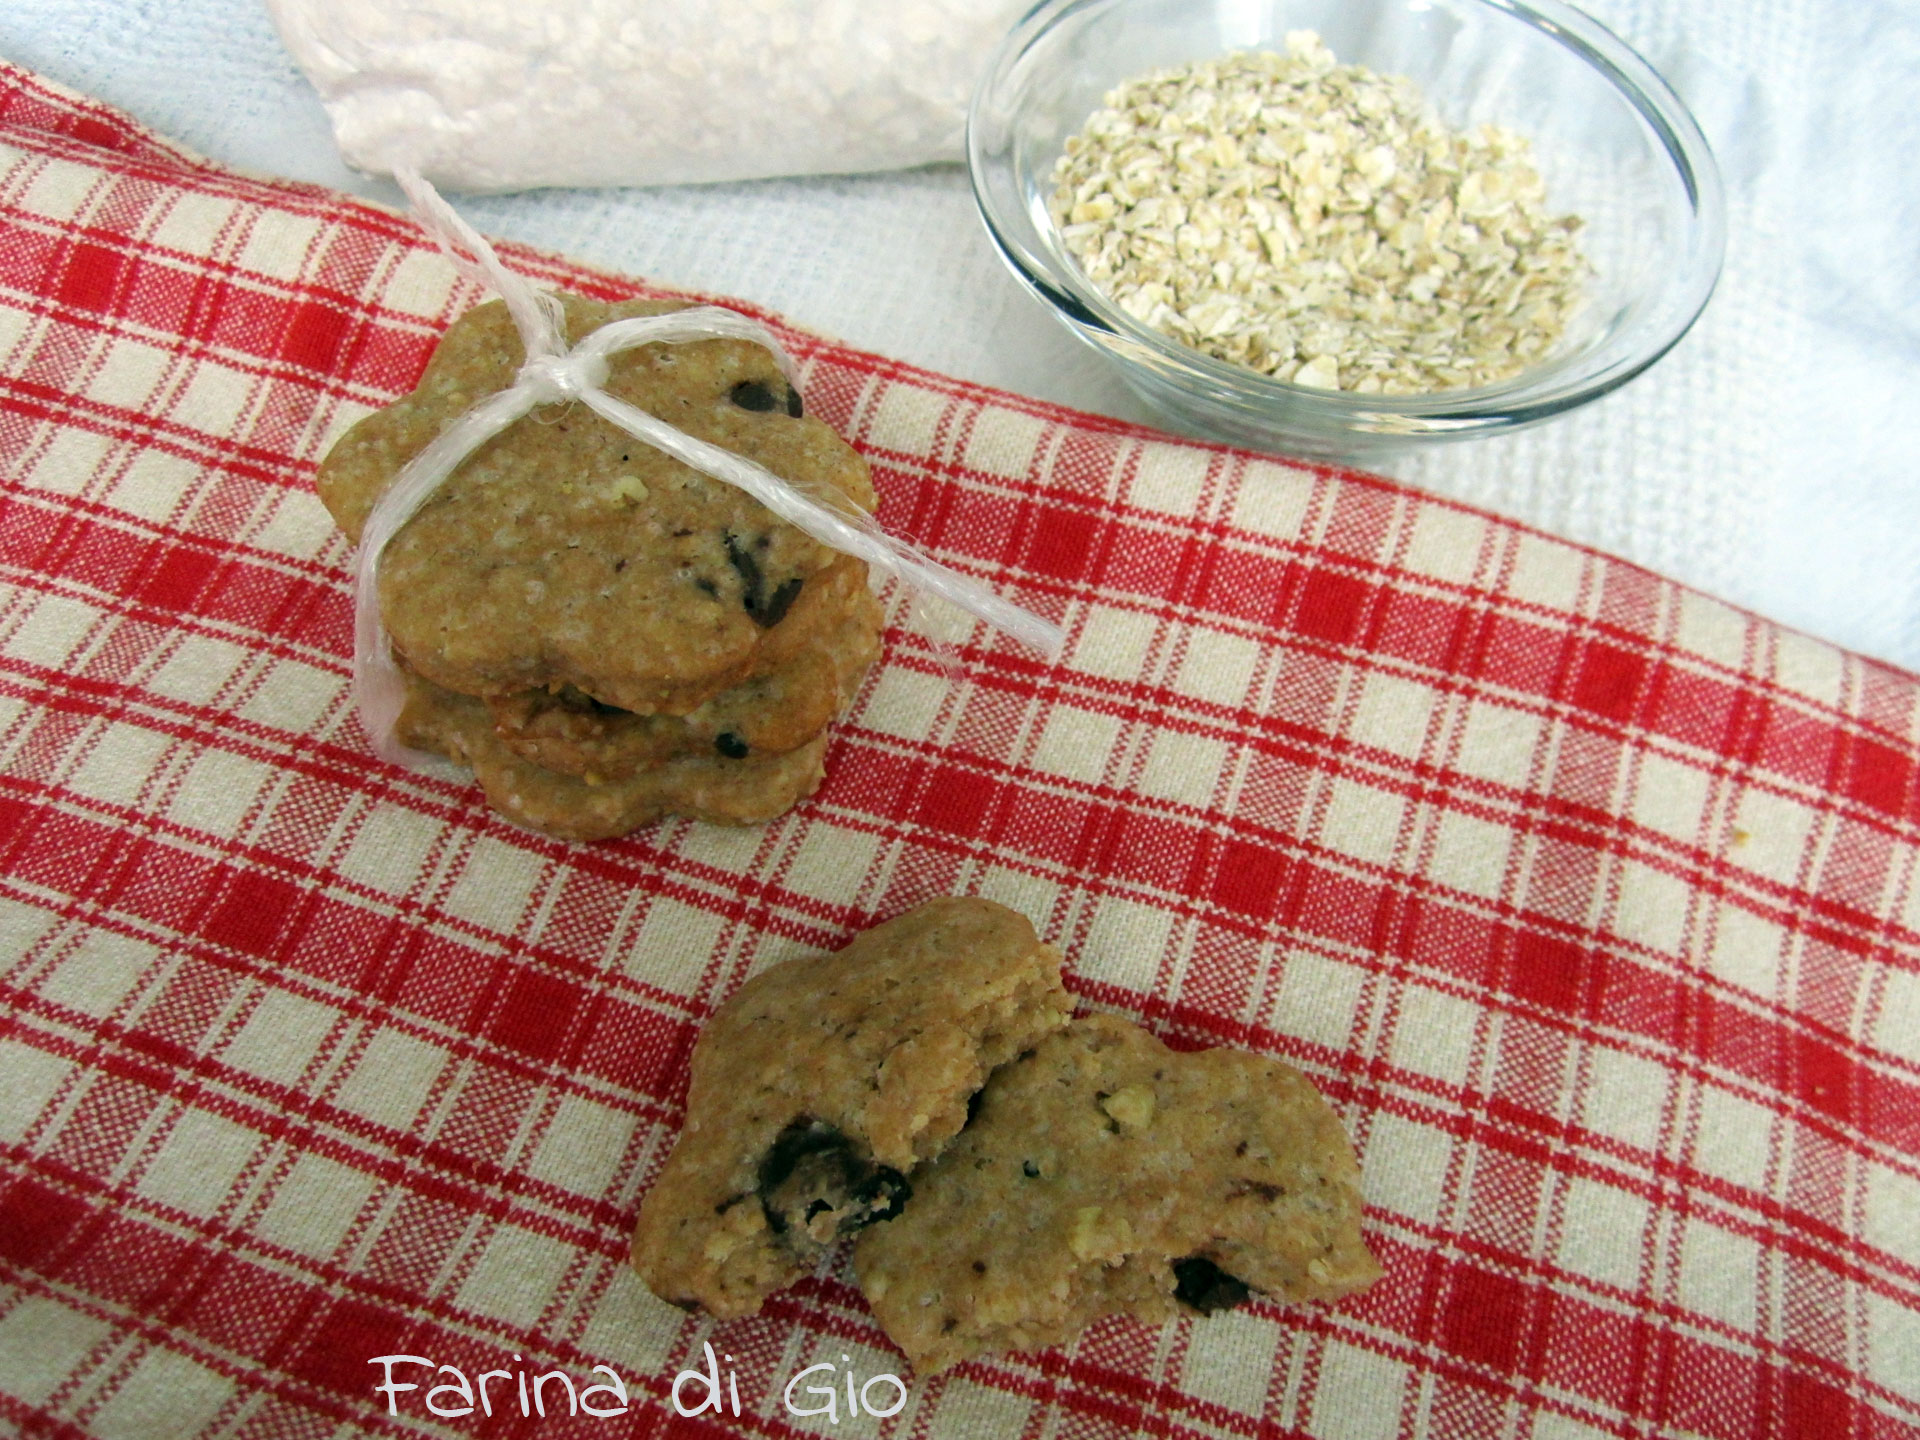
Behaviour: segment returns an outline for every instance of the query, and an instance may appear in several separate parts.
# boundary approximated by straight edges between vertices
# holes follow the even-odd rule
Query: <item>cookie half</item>
[[[900,1211],[911,1192],[905,1174],[944,1146],[966,1124],[969,1102],[995,1068],[1064,1024],[1072,1002],[1061,984],[1059,952],[1040,942],[1024,916],[984,899],[943,898],[865,932],[838,953],[787,962],[751,979],[713,1015],[695,1046],[684,1130],[639,1210],[633,1262],[655,1295],[726,1319],[756,1312],[765,1296],[804,1276],[837,1237]]]
[[[1277,1060],[1224,1049],[1179,1054],[1125,1019],[1096,1015],[1076,1021],[995,1073],[978,1100],[976,1117],[938,1157],[912,1174],[913,1199],[897,1217],[862,1234],[853,1255],[858,1281],[883,1329],[925,1376],[983,1353],[1065,1344],[1098,1317],[1124,1312],[1150,1322],[1228,1307],[1257,1292],[1280,1301],[1332,1299],[1364,1288],[1381,1273],[1360,1235],[1361,1198],[1356,1158],[1336,1117],[1303,1074]]]

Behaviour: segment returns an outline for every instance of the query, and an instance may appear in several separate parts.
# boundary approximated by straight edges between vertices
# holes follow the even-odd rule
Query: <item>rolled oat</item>
[[[1066,245],[1094,285],[1130,314],[1176,341],[1295,385],[1403,395],[1481,385],[1509,378],[1549,354],[1578,305],[1589,268],[1578,247],[1579,217],[1550,215],[1526,137],[1490,124],[1457,134],[1435,120],[1413,82],[1338,62],[1315,32],[1289,33],[1286,53],[1249,52],[1153,73],[1116,88],[1067,145],[1054,173],[1053,215]]]

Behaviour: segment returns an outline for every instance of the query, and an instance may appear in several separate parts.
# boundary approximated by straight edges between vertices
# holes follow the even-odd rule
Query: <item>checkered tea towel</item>
[[[937,643],[903,621],[833,744],[822,793],[764,830],[668,822],[616,843],[573,847],[509,828],[465,788],[377,764],[348,702],[348,551],[313,496],[313,467],[345,425],[410,387],[441,330],[475,298],[404,218],[324,191],[245,178],[198,160],[99,106],[12,69],[0,91],[0,1431],[113,1439],[838,1433],[911,1437],[1886,1437],[1920,1433],[1920,683],[1595,554],[1386,483],[1168,439],[963,385],[789,331],[809,403],[871,459],[888,525],[1070,627],[1059,666],[976,631],[951,675]],[[1103,1322],[1070,1348],[977,1361],[931,1381],[906,1375],[838,1262],[744,1321],[717,1327],[652,1300],[624,1265],[630,1221],[680,1124],[689,1050],[704,1018],[751,973],[950,891],[1006,901],[1065,949],[1082,1003],[1135,1016],[1179,1046],[1231,1045],[1287,1057],[1328,1093],[1361,1150],[1382,1282],[1339,1306],[1252,1307],[1165,1326]],[[507,252],[537,278],[612,299],[644,287],[534,253]]]

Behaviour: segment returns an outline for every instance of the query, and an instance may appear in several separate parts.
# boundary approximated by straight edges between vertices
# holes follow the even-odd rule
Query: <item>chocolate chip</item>
[[[767,383],[759,380],[747,380],[733,386],[729,396],[733,404],[748,411],[762,413],[774,411],[781,403]]]
[[[792,577],[780,584],[768,598],[755,618],[762,626],[770,628],[780,623],[801,591],[803,583],[801,577]]]
[[[731,759],[745,759],[750,752],[750,747],[736,735],[731,732],[722,732],[715,738],[715,748],[721,756]]]
[[[765,580],[758,558],[750,547],[742,544],[736,535],[729,533],[723,538],[729,564],[735,569],[742,582],[744,607],[751,613],[759,609],[762,602]]]
[[[1023,1164],[1023,1175],[1027,1178],[1038,1178],[1041,1172],[1038,1166],[1033,1162],[1026,1160]]]
[[[856,1196],[868,1208],[852,1224],[843,1228],[843,1234],[897,1216],[911,1196],[911,1188],[905,1176],[890,1167],[876,1167],[871,1177],[862,1186]]]
[[[778,624],[799,594],[803,584],[801,577],[792,577],[782,582],[769,593],[766,576],[755,550],[760,547],[742,544],[739,538],[729,533],[725,538],[727,559],[742,581],[742,605],[751,617],[765,629]]]
[[[756,1174],[756,1187],[765,1205],[771,1195],[785,1185],[802,1163],[817,1155],[842,1153],[847,1148],[845,1139],[836,1128],[803,1116],[792,1121],[781,1131],[761,1161]],[[770,1211],[767,1217],[777,1231],[785,1228],[784,1218]]]
[[[896,1215],[912,1193],[904,1176],[890,1167],[875,1165],[858,1155],[852,1143],[835,1127],[805,1116],[793,1120],[781,1131],[759,1165],[755,1182],[769,1226],[803,1251],[818,1247],[809,1223],[823,1215],[837,1216],[834,1233],[842,1236]]]
[[[763,380],[748,380],[736,384],[729,393],[731,403],[750,412],[770,413],[782,408],[790,417],[799,418],[805,413],[802,398],[796,387],[784,386],[784,398],[777,394],[773,386]]]
[[[1203,1315],[1233,1308],[1245,1302],[1251,1293],[1250,1287],[1203,1256],[1192,1256],[1171,1262],[1176,1281],[1175,1298]]]

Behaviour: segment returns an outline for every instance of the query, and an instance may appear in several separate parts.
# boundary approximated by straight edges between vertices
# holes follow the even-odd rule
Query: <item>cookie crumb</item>
[[[1155,1109],[1155,1096],[1151,1085],[1137,1083],[1123,1088],[1101,1102],[1105,1112],[1127,1130],[1142,1130],[1152,1122]]]

